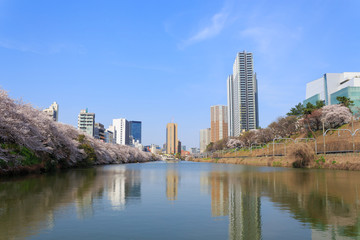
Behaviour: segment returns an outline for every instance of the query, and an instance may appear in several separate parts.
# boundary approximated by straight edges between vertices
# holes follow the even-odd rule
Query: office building
[[[101,140],[101,141],[105,142],[105,129],[103,124],[99,123],[95,123],[94,130],[94,138]]]
[[[176,123],[169,123],[167,124],[166,133],[166,153],[169,154],[176,154],[178,151],[178,128]]]
[[[317,101],[323,101],[327,105],[338,104],[336,98],[340,96],[344,96],[349,98],[354,101],[353,112],[357,112],[355,107],[360,107],[360,72],[345,72],[343,73],[326,73],[320,78],[306,84],[306,98],[303,103],[305,106],[309,102],[315,105]]]
[[[211,106],[211,142],[215,142],[228,137],[228,115],[227,106],[217,105],[215,106]]]
[[[78,129],[83,132],[86,133],[91,136],[94,136],[95,117],[95,113],[90,113],[89,114],[88,109],[84,110],[81,110],[79,115],[78,116]]]
[[[106,129],[105,132],[105,141],[106,143],[110,143],[115,144],[114,134],[113,131],[112,131],[108,129]]]
[[[44,112],[55,121],[57,122],[58,120],[59,110],[59,106],[55,101],[50,107],[43,110],[43,112]]]
[[[182,141],[178,140],[177,153],[180,153],[181,155],[181,142]]]
[[[210,145],[211,137],[211,128],[207,128],[205,129],[201,129],[200,132],[200,152],[202,153],[206,151],[206,148],[209,143]]]
[[[253,54],[249,52],[244,51],[238,53],[233,64],[233,74],[227,77],[227,83],[228,111],[229,126],[228,133],[229,136],[238,137],[243,132],[258,128],[259,124],[258,99],[257,78],[254,72],[253,59]]]
[[[137,142],[141,143],[141,139],[142,123],[141,121],[129,121],[129,126],[130,142],[134,142],[139,141]]]
[[[124,145],[128,145],[130,144],[129,135],[129,123],[125,118],[122,118],[118,119],[113,119],[113,124],[108,129],[114,133],[115,143],[117,144]]]

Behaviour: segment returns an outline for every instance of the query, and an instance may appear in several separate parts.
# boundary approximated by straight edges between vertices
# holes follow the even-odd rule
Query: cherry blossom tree
[[[6,91],[0,89],[0,162],[1,160],[0,168],[3,168],[4,163],[9,166],[17,167],[22,165],[20,158],[21,152],[25,147],[28,152],[35,155],[45,165],[48,161],[57,166],[75,166],[89,157],[88,155],[93,153],[92,159],[96,160],[90,164],[124,163],[129,162],[143,162],[157,159],[150,153],[146,153],[130,146],[124,146],[106,143],[85,134],[72,126],[60,123],[54,121],[39,109],[36,109],[29,104],[14,100],[9,97]],[[79,136],[83,136],[81,144],[79,141]],[[15,147],[18,152],[14,152]],[[87,147],[85,150],[84,143]]]
[[[350,111],[346,106],[339,104],[337,105],[329,105],[322,108],[322,116],[321,116],[323,123],[324,121],[325,128],[336,128],[341,126],[342,125],[350,122],[352,117],[352,113]]]

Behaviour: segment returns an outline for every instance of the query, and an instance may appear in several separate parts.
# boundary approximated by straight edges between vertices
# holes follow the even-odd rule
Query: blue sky
[[[30,1],[0,0],[0,86],[15,98],[21,98],[39,108],[48,107],[54,100],[60,104],[59,121],[76,126],[79,110],[88,107],[89,111],[96,113],[96,121],[108,126],[113,118],[125,117],[129,120],[139,120],[143,122],[143,143],[148,144],[153,143],[161,145],[165,142],[165,124],[173,120],[178,123],[180,140],[188,147],[199,146],[199,130],[210,126],[210,105],[226,104],[226,78],[231,72],[236,52],[244,50],[253,52],[255,69],[258,77],[260,117],[260,126],[265,127],[305,98],[305,84],[328,72],[360,71],[360,1],[355,0],[251,1],[204,1],[189,0],[173,1],[80,1],[36,0]]]

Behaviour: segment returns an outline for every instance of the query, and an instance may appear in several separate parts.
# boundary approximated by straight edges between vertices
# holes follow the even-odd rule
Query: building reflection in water
[[[212,216],[227,216],[229,213],[229,187],[228,176],[224,173],[219,173],[215,172],[211,174],[210,182],[211,190],[211,206]]]
[[[173,163],[169,163],[167,170],[166,177],[166,195],[168,200],[172,201],[177,200],[178,191],[179,177],[178,172],[175,165]]]
[[[360,206],[360,174],[356,173],[339,171],[338,172],[328,171],[317,172],[313,171],[291,171],[257,172],[244,172],[214,171],[207,174],[207,181],[203,175],[200,183],[209,185],[211,197],[211,208],[212,216],[229,216],[229,239],[260,239],[267,233],[262,233],[261,200],[261,196],[265,196],[283,211],[288,211],[292,217],[302,223],[306,223],[310,225],[312,239],[358,239],[360,231],[360,220],[358,210]],[[202,191],[207,190],[206,186],[202,186]]]
[[[261,215],[260,211],[261,205],[260,195],[256,192],[251,194],[247,186],[238,183],[236,178],[230,178],[227,172],[211,172],[209,175],[209,180],[207,181],[202,178],[201,183],[209,183],[211,190],[211,206],[212,216],[229,216],[229,239],[255,239],[253,240],[261,239]],[[252,184],[251,189],[257,185]]]
[[[127,204],[131,204],[140,201],[141,197],[141,181],[140,172],[137,170],[127,169],[121,165],[121,168],[114,170],[116,171],[111,171],[107,180],[107,186],[108,198],[110,201],[113,210],[123,210]]]
[[[232,239],[255,239],[253,240],[261,239],[261,203],[260,194],[256,190],[256,184],[240,184],[234,180],[230,182],[229,203],[229,238]]]

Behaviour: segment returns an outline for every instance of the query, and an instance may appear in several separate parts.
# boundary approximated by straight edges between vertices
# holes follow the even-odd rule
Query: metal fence
[[[319,152],[320,153],[326,154],[337,153],[343,153],[359,151],[360,150],[355,148],[354,136],[358,133],[358,128],[354,133],[349,129],[327,129],[323,134],[323,140],[319,147],[320,147]]]
[[[319,142],[314,138],[295,138],[297,139],[276,137],[269,143],[254,143],[247,147],[203,153],[193,155],[194,158],[205,158],[209,157],[214,158],[224,158],[247,157],[274,156],[287,156],[289,153],[288,144],[292,143],[296,144],[300,143],[304,143],[312,147],[316,154],[328,154],[339,153],[360,152],[360,128],[353,131],[349,129],[327,129],[323,134],[322,139],[318,138]],[[253,151],[257,149],[257,152]]]

